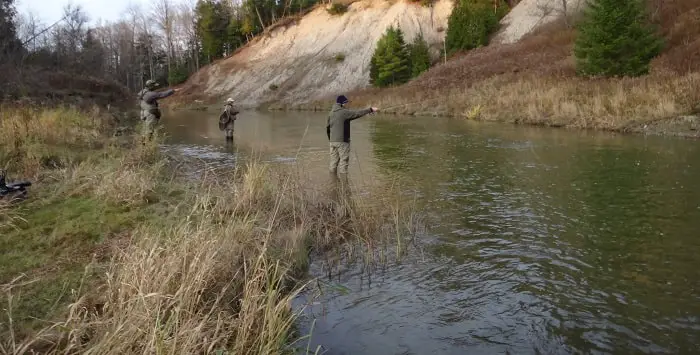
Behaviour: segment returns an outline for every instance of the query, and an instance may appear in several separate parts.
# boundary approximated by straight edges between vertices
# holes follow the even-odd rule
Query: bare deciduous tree
[[[153,7],[153,13],[152,15],[156,22],[160,31],[162,32],[167,50],[167,59],[168,71],[172,71],[172,62],[174,57],[175,57],[173,41],[174,33],[175,13],[174,8],[170,0],[156,0]]]
[[[184,2],[180,4],[177,15],[177,27],[182,36],[181,40],[185,42],[184,45],[187,50],[190,60],[189,62],[195,66],[190,68],[190,71],[194,71],[200,69],[198,52],[200,52],[199,47],[199,41],[197,33],[197,23],[195,13],[196,2],[192,1],[190,2]]]

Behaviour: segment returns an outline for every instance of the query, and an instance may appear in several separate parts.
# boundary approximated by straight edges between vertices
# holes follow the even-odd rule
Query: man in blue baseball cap
[[[350,122],[371,113],[379,111],[377,108],[373,107],[361,110],[350,110],[344,107],[350,102],[345,95],[339,95],[329,115],[327,125],[327,133],[330,144],[330,171],[334,174],[347,174],[350,155]]]

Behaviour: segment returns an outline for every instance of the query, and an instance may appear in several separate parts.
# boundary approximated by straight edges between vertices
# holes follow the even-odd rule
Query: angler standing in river
[[[156,92],[155,89],[159,86],[157,82],[153,80],[148,80],[145,85],[145,89],[139,92],[137,96],[140,102],[141,114],[141,119],[143,122],[143,135],[145,140],[150,140],[161,117],[161,112],[158,104],[158,100],[168,97],[179,91],[173,89],[161,92]]]
[[[379,110],[373,107],[361,110],[350,110],[344,107],[349,101],[344,95],[340,95],[337,99],[329,115],[327,125],[327,133],[330,144],[330,172],[333,174],[347,174],[350,155],[350,122]]]
[[[219,126],[220,130],[225,131],[225,136],[227,141],[233,140],[234,126],[235,120],[237,119],[237,115],[239,111],[234,105],[234,101],[232,98],[228,98],[225,105],[224,110],[220,116],[219,121]]]

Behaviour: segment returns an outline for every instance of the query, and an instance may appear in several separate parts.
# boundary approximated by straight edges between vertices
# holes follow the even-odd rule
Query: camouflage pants
[[[350,143],[336,142],[330,142],[330,171],[334,173],[336,172],[343,174],[347,174],[350,156]]]
[[[156,116],[150,113],[146,112],[142,112],[143,129],[142,134],[144,138],[151,139],[153,135],[158,124],[159,120]]]
[[[234,128],[234,124],[233,119],[226,124],[224,129],[226,138],[229,139],[233,138]]]

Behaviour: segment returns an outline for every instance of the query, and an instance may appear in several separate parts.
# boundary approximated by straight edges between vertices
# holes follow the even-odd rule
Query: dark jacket
[[[327,123],[327,134],[330,142],[343,142],[350,143],[350,123],[351,121],[362,117],[372,112],[371,108],[360,110],[349,110],[336,103],[333,107],[329,115]]]

